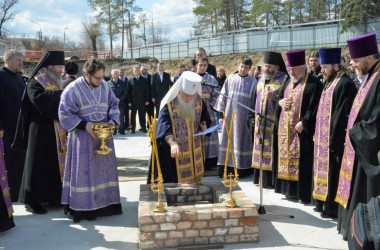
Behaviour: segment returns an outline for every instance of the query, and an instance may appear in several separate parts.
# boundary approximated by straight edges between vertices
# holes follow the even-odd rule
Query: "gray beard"
[[[191,101],[187,103],[179,96],[178,101],[178,107],[179,105],[181,115],[185,116],[184,117],[193,121],[195,117],[194,100],[194,99]]]
[[[54,72],[48,69],[47,70],[47,74],[52,83],[61,89],[62,87],[62,80],[61,76],[56,75]]]

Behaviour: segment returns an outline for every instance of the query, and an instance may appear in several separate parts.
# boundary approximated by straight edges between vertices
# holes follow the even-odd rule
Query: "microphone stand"
[[[219,86],[210,85],[212,84],[203,83],[201,84],[210,87],[217,93],[230,100],[249,111],[250,111],[256,115],[259,116],[259,132],[260,130],[259,136],[260,154],[259,159],[260,173],[259,171],[260,179],[259,181],[260,183],[259,187],[260,191],[260,202],[258,210],[258,214],[267,214],[265,208],[263,204],[263,175],[262,162],[263,158],[264,142],[265,129],[266,121],[270,122],[274,124],[276,122],[265,115],[259,112],[258,112],[226,95],[223,94],[219,91],[214,89],[218,87]],[[269,214],[286,217],[293,218],[294,218],[294,215],[286,215],[280,214],[268,213]],[[266,101],[265,114],[267,109],[267,103]],[[264,86],[264,91],[265,89],[265,84]]]

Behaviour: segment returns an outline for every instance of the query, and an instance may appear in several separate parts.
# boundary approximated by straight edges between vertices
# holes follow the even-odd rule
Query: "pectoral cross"
[[[193,86],[193,90],[196,86],[196,84],[191,85]]]

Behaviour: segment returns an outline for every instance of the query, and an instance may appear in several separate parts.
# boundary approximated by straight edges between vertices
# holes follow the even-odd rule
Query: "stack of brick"
[[[228,197],[228,190],[220,183],[207,183],[206,188],[204,185],[191,188],[171,185],[165,186],[166,196],[163,192],[163,200],[165,205],[167,197],[173,196],[183,196],[187,193],[189,197],[183,197],[179,199],[185,201],[183,206],[176,199],[175,206],[166,206],[167,211],[163,213],[154,213],[153,209],[157,200],[157,195],[152,193],[150,189],[150,185],[141,185],[140,192],[139,214],[138,219],[140,234],[140,238],[139,245],[140,249],[151,249],[186,246],[218,244],[246,242],[255,242],[259,240],[258,217],[257,211],[255,206],[237,186],[238,190],[233,192],[233,196],[238,206],[234,208],[229,208],[224,205]],[[197,204],[189,205],[188,198],[201,195],[196,192],[203,192],[203,197],[208,197],[212,192],[214,203],[204,204]]]

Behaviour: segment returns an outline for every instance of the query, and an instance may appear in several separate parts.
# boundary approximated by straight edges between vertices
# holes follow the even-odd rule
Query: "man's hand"
[[[302,121],[301,121],[297,123],[295,127],[296,131],[300,134],[302,133],[303,129]]]
[[[224,122],[224,120],[223,119],[219,119],[219,124],[223,124]]]
[[[89,122],[85,125],[87,126],[85,127],[87,132],[89,133],[92,138],[96,139],[96,136],[94,132],[93,127],[94,124],[91,122]]]
[[[152,102],[155,103],[155,98],[152,98]]]
[[[129,104],[127,105],[131,107],[133,105],[131,103],[127,103]]]
[[[291,108],[291,103],[287,98],[283,98],[285,99],[281,99],[279,102],[279,104],[285,111],[289,111]]]
[[[149,105],[149,102],[145,102],[145,105]]]
[[[180,149],[178,144],[176,143],[172,145],[171,148],[171,156],[172,158],[176,158],[180,156]]]
[[[0,138],[3,138],[4,134],[4,130],[0,130]]]

